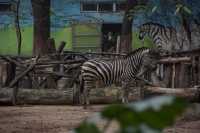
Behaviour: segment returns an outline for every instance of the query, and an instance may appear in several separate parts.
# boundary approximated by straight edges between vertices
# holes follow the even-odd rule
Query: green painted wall
[[[16,55],[17,53],[17,44],[16,33],[14,28],[8,28],[4,29],[1,29],[0,32],[0,54],[9,55]],[[32,48],[33,36],[32,38],[33,31],[32,27],[24,27],[20,30],[22,30],[22,55],[31,55],[32,53]],[[67,43],[66,48],[71,49],[72,40],[70,39],[72,38],[71,33],[71,29],[70,27],[66,27],[56,32],[51,33],[51,36],[55,38],[56,44],[58,46],[61,40],[62,41],[66,41]]]
[[[16,37],[14,28],[7,28],[9,29],[5,28],[7,29],[1,29],[0,32],[0,54],[7,54],[11,53],[15,54],[17,53],[16,49],[17,47],[15,43],[16,43]]]
[[[16,55],[17,53],[17,45],[15,29],[13,28],[8,28],[4,29],[1,29],[0,32],[0,54],[10,55]],[[71,27],[67,27],[58,31],[51,33],[51,36],[55,39],[57,47],[61,41],[63,41],[67,42],[66,49],[72,50],[72,29]],[[33,31],[32,27],[26,27],[22,28],[22,55],[31,55],[32,53],[32,44],[33,40],[32,35]],[[142,46],[142,43],[138,38],[137,32],[136,34],[134,31],[133,36],[133,42],[134,48],[137,48]],[[152,46],[152,44],[151,40],[147,38],[145,41],[144,46]],[[96,40],[92,40],[89,42],[94,41]],[[85,30],[84,27],[83,30]],[[89,40],[89,38],[86,39]],[[93,38],[91,39],[96,39],[94,38]],[[80,29],[81,31],[81,28]]]
[[[71,50],[72,46],[72,28],[71,27],[68,27],[64,28],[55,32],[52,32],[51,34],[51,38],[52,36],[55,40],[56,46],[60,46],[59,45],[61,41],[65,41],[66,43],[65,49],[67,49]]]
[[[142,46],[147,47],[153,47],[153,43],[151,39],[147,37],[145,37],[144,41],[144,45],[143,43],[140,39],[139,41],[139,37],[137,36],[139,36],[137,32],[133,32],[133,38],[132,43],[133,47],[132,45],[133,49],[134,49],[142,47]]]
[[[88,23],[84,24],[78,24],[72,25],[73,35],[74,36],[73,39],[72,48],[74,51],[89,52],[89,51],[91,52],[100,51],[101,49],[101,26],[99,24],[93,23],[86,24]]]

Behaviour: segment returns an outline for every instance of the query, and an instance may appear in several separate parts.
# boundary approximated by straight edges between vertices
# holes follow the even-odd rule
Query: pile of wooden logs
[[[52,53],[47,55],[34,57],[6,56],[1,55],[0,58],[0,104],[73,104],[78,97],[78,89],[72,87],[72,83],[78,78],[80,65],[92,56],[111,56],[114,58],[117,56],[125,56],[120,54],[104,53],[84,53],[68,51],[63,51],[65,43],[63,41],[58,49],[59,50],[51,49]],[[187,54],[186,57],[183,53],[183,55],[174,57],[166,57],[160,60],[159,61],[159,65],[163,67],[162,72],[162,77],[164,82],[168,84],[167,86],[149,86],[144,88],[145,95],[155,95],[162,94],[173,95],[183,97],[192,101],[199,101],[200,91],[199,87],[200,79],[200,57],[198,54],[192,55]],[[93,97],[91,101],[93,103],[113,103],[119,99],[113,99],[113,97]],[[63,89],[59,89],[58,85],[62,79],[68,86]]]

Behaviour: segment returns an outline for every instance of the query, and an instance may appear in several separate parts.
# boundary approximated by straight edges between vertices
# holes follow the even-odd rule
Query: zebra
[[[81,91],[83,95],[83,99],[85,106],[83,107],[87,107],[88,104],[89,106],[89,94],[90,90],[94,87],[94,83],[99,80],[104,83],[105,86],[108,86],[112,84],[121,84],[123,93],[122,99],[122,103],[127,103],[128,101],[128,86],[135,81],[136,77],[138,77],[142,75],[149,70],[154,70],[157,66],[157,60],[160,54],[156,49],[152,49],[143,47],[135,50],[127,54],[126,56],[119,59],[111,60],[107,61],[109,60],[103,61],[105,60],[92,59],[85,62],[81,67]]]
[[[184,50],[188,50],[188,41],[186,37],[184,37],[183,33],[182,35],[176,31],[177,30],[172,27],[169,27],[161,25],[161,24],[149,22],[150,23],[141,24],[143,25],[139,26],[139,39],[142,40],[143,40],[145,36],[149,36],[153,41],[153,42],[156,46],[156,47],[165,52],[170,52]]]

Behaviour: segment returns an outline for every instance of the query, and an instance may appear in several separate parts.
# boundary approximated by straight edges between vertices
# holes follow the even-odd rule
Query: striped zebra
[[[81,67],[81,91],[83,94],[83,99],[85,106],[86,107],[89,103],[89,93],[91,89],[95,87],[95,82],[100,80],[106,86],[108,86],[112,84],[120,84],[122,87],[123,92],[122,101],[124,103],[128,102],[128,86],[132,83],[133,83],[136,77],[134,76],[139,76],[144,74],[146,71],[155,69],[157,65],[157,59],[159,56],[159,52],[154,49],[145,48],[143,47],[131,52],[124,57],[120,59],[110,60],[109,61],[99,60],[94,59],[86,61]]]
[[[166,27],[162,25],[155,23],[149,22],[151,23],[146,23],[140,26],[139,29],[139,39],[142,40],[143,40],[145,36],[149,36],[153,41],[153,42],[158,48],[169,52],[173,51],[188,50],[188,43],[189,43],[186,36],[182,33],[178,33],[173,27]]]

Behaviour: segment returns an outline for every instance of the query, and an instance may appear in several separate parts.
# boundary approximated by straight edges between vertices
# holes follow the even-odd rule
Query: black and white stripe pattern
[[[101,80],[105,85],[117,84],[121,83],[123,91],[124,90],[128,90],[127,89],[128,84],[134,80],[136,75],[140,73],[141,75],[145,71],[146,71],[144,67],[148,66],[152,66],[148,63],[152,63],[154,62],[150,60],[148,61],[144,61],[144,58],[147,59],[147,57],[151,57],[149,56],[145,56],[149,54],[151,50],[147,48],[140,48],[130,53],[125,57],[121,59],[111,60],[113,61],[95,60],[96,59],[87,61],[82,65],[81,72],[83,84],[84,104],[89,104],[89,93],[90,89],[94,88],[95,84],[94,86],[95,81]],[[125,93],[123,99],[123,102],[127,102],[127,97]],[[156,65],[153,66],[156,67]]]
[[[139,39],[142,40],[143,40],[145,36],[149,36],[153,41],[156,46],[157,47],[164,50],[171,51],[175,51],[188,49],[183,47],[187,47],[186,42],[187,44],[187,40],[184,40],[187,38],[183,38],[185,37],[178,35],[181,33],[177,33],[176,29],[175,29],[172,27],[166,27],[162,25],[155,23],[145,23],[139,27]]]

